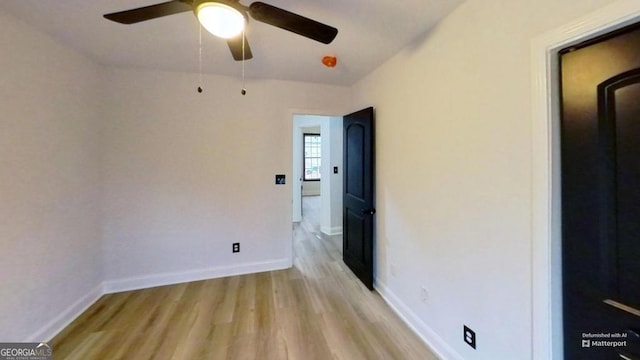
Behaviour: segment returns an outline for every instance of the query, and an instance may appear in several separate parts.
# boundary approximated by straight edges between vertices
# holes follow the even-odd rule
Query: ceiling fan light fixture
[[[237,9],[229,5],[219,2],[210,1],[199,4],[196,8],[196,15],[200,23],[207,31],[216,36],[227,39],[233,38],[241,34],[244,29],[246,21],[245,16]]]

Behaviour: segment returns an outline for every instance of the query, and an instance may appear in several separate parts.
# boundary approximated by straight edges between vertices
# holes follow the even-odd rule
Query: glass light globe
[[[245,18],[242,13],[236,9],[226,4],[215,2],[205,2],[197,6],[196,14],[200,23],[207,31],[216,36],[227,39],[235,37],[242,33],[245,25]]]

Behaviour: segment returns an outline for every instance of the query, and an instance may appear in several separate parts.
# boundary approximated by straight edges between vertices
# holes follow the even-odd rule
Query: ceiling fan
[[[125,24],[131,24],[175,14],[189,11],[193,11],[203,27],[214,35],[225,38],[235,61],[251,59],[252,54],[245,36],[241,36],[248,21],[248,14],[255,20],[277,27],[326,44],[330,44],[339,32],[336,28],[268,4],[261,2],[254,2],[248,6],[241,5],[238,0],[175,0],[143,7],[104,15],[106,19]]]

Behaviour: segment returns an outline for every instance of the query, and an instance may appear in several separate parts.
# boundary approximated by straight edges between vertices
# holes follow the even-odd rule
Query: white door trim
[[[640,2],[636,0],[619,0],[588,15],[559,28],[533,38],[531,45],[532,87],[532,264],[532,309],[533,359],[563,359],[562,346],[561,239],[559,143],[559,78],[557,53],[561,49],[616,29],[640,20]]]

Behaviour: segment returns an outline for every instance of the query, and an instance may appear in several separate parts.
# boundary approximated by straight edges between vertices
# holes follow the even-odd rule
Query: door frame
[[[532,238],[532,359],[563,359],[562,318],[562,289],[561,238],[560,137],[559,68],[557,53],[561,49],[640,21],[640,3],[636,0],[619,0],[565,25],[535,37],[531,43],[532,169],[532,216],[531,220]]]

